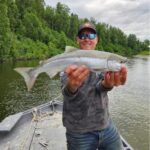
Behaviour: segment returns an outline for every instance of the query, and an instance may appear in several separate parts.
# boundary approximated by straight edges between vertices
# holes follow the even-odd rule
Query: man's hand
[[[112,88],[114,86],[124,85],[126,81],[127,77],[127,70],[125,66],[122,66],[121,70],[118,72],[107,72],[104,77],[104,80],[102,81],[102,85],[107,88]]]
[[[90,70],[84,65],[79,66],[73,65],[71,65],[65,69],[66,74],[67,72],[68,78],[68,82],[67,87],[70,91],[74,93],[82,84],[89,74]]]

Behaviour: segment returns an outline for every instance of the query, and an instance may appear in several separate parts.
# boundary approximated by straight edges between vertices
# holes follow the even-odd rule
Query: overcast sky
[[[97,22],[103,22],[113,26],[116,27],[120,28],[125,34],[135,34],[140,40],[149,39],[150,41],[150,1],[148,0],[45,0],[46,4],[51,6],[54,7],[56,6],[57,2],[60,2],[67,5],[70,9],[70,12],[72,12],[76,14],[81,18],[91,18],[91,17],[95,18]]]

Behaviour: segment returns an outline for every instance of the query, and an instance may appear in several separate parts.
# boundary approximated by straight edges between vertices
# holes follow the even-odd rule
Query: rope
[[[47,113],[43,113],[42,115],[41,111],[38,112],[37,108],[34,108],[32,112],[33,117],[28,128],[27,129],[25,133],[26,133],[25,137],[21,144],[20,145],[20,150],[24,150],[25,149],[25,145],[27,141],[27,140],[31,134],[31,132],[30,132],[32,128],[33,123],[35,123],[34,128],[34,129],[31,140],[29,147],[29,150],[31,149],[31,146],[34,138],[35,132],[36,128],[37,130],[37,125],[39,121],[42,121],[42,119],[48,116],[50,116],[54,114],[55,112],[55,106],[53,105],[58,104],[62,103],[61,102],[56,100],[57,99],[62,95],[59,95],[59,96],[54,99],[55,100],[50,101],[51,111]]]
[[[36,108],[35,108],[32,113],[33,115],[33,117],[30,123],[29,128],[28,127],[25,133],[27,133],[25,136],[24,140],[23,141],[20,146],[20,150],[24,150],[26,142],[29,137],[30,133],[31,135],[30,131],[32,127],[33,122],[34,122],[37,121],[37,115],[36,113],[35,115],[34,111],[37,111]],[[37,122],[36,122],[36,126],[37,124]]]

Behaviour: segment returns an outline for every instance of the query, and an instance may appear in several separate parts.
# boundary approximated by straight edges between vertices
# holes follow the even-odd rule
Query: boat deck
[[[10,116],[0,123],[0,149],[3,150],[66,150],[65,128],[63,127],[62,122],[62,106],[61,102],[51,102],[46,104],[45,104],[38,107],[19,114],[17,114]],[[133,150],[129,144],[121,137],[124,146],[124,150]]]

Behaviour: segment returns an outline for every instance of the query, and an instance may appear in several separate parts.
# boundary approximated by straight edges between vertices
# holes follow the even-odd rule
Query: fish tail
[[[34,84],[37,77],[32,71],[33,68],[29,67],[24,67],[20,68],[15,68],[14,70],[17,72],[22,76],[23,76],[28,90],[29,92],[31,90]]]

